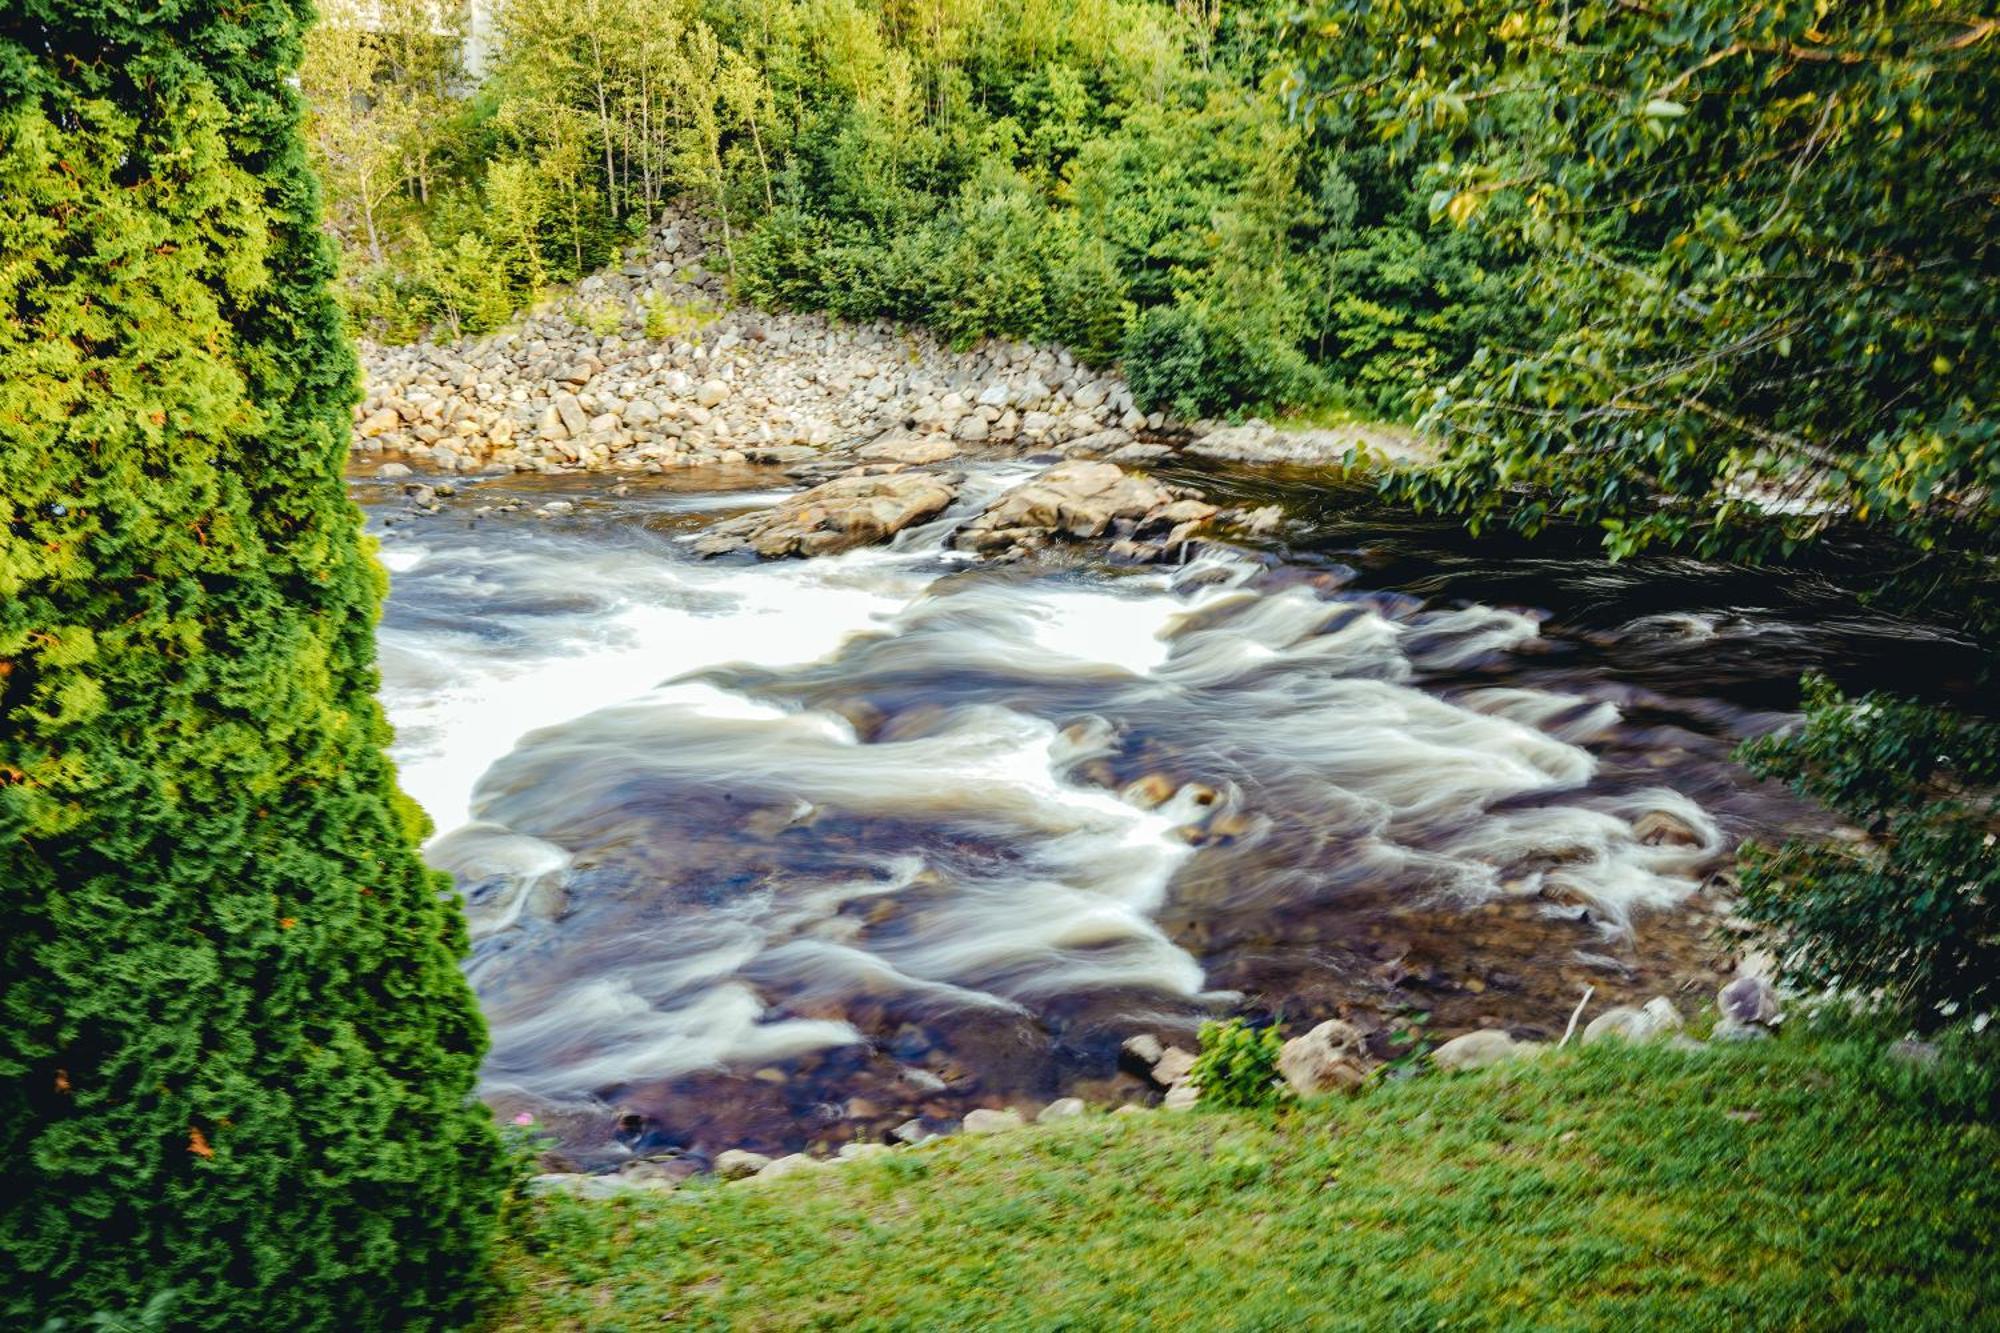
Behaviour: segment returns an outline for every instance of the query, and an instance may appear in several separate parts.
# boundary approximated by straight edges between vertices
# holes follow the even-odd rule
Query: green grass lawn
[[[1788,1036],[1776,1042],[1690,1052],[1598,1046],[1477,1074],[1385,1084],[1359,1097],[1264,1113],[1203,1112],[1090,1117],[986,1138],[956,1140],[756,1186],[693,1185],[672,1196],[602,1204],[550,1198],[527,1206],[503,1257],[493,1329],[1334,1329],[1967,1329],[2000,1327],[2000,1148],[1988,1084],[1962,1063],[1922,1072],[1883,1058],[1880,1043]]]

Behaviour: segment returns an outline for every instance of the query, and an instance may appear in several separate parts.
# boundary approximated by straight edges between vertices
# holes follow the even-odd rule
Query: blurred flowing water
[[[1815,816],[1730,765],[1733,743],[1781,721],[1801,670],[1817,665],[1893,679],[1921,643],[1932,675],[1950,671],[1950,634],[1858,612],[1840,589],[1681,561],[1608,566],[1586,547],[1473,542],[1447,527],[1374,511],[1355,494],[1219,474],[1203,483],[1251,502],[1286,497],[1300,519],[1281,549],[1212,549],[1177,568],[1122,569],[1079,562],[979,567],[942,546],[965,513],[1034,469],[1008,464],[973,474],[955,512],[881,550],[766,564],[695,559],[684,539],[710,521],[790,493],[754,476],[706,493],[662,480],[617,497],[548,478],[475,484],[441,516],[403,520],[390,488],[356,483],[393,579],[381,640],[384,689],[404,785],[438,824],[427,856],[457,877],[475,938],[469,970],[492,1026],[485,1095],[502,1110],[532,1109],[580,1164],[662,1147],[787,1149],[874,1137],[913,1115],[944,1122],[975,1106],[1137,1093],[1142,1084],[1116,1067],[1119,1041],[1140,1029],[1190,1039],[1201,1017],[1242,1008],[1299,1022],[1344,1013],[1386,1033],[1416,1012],[1444,1031],[1497,1023],[1524,1034],[1557,1032],[1585,984],[1602,998],[1704,995],[1715,979],[1705,881],[1743,837],[1811,826]],[[482,503],[574,500],[563,517],[471,514]]]

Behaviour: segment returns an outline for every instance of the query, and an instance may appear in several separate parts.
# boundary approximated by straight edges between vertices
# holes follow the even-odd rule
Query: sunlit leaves
[[[1989,123],[2000,38],[1993,22],[1950,5],[1907,3],[1863,10],[1685,0],[1658,6],[1588,3],[1509,14],[1481,31],[1454,0],[1332,1],[1317,8],[1341,27],[1331,39],[1310,18],[1295,30],[1301,108],[1359,115],[1410,160],[1438,163],[1430,210],[1444,222],[1507,232],[1532,255],[1519,289],[1535,335],[1472,367],[1436,399],[1429,425],[1462,453],[1456,468],[1421,486],[1428,500],[1487,514],[1495,488],[1544,494],[1564,516],[1603,524],[1614,551],[1664,544],[1745,555],[1787,548],[1848,521],[1883,527],[1914,544],[1984,542],[2000,467],[1986,410],[1996,397],[1994,361],[1980,331],[2000,323],[1993,245],[2000,144]],[[1524,207],[1481,208],[1489,195]]]

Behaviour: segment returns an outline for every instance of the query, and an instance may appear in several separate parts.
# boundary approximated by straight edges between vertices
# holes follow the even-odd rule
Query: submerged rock
[[[1693,826],[1680,816],[1663,810],[1653,810],[1642,815],[1633,825],[1633,833],[1636,840],[1647,846],[1700,847],[1703,842],[1701,835]]]
[[[902,472],[888,474],[838,477],[768,509],[714,526],[694,542],[696,550],[706,556],[747,550],[768,558],[830,554],[885,540],[911,525],[933,517],[948,507],[955,495],[955,482],[930,473]]]
[[[1358,1089],[1365,1081],[1371,1069],[1362,1032],[1349,1023],[1337,1019],[1325,1021],[1303,1035],[1284,1042],[1276,1066],[1294,1095],[1302,1098]]]

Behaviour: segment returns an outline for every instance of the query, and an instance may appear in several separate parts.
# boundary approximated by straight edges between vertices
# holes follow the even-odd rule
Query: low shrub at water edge
[[[1276,1066],[1284,1038],[1275,1025],[1254,1029],[1239,1017],[1225,1022],[1206,1022],[1200,1029],[1200,1050],[1188,1077],[1200,1090],[1201,1105],[1226,1108],[1255,1108],[1275,1105],[1285,1092]]]
[[[1988,1012],[2000,1001],[2000,786],[2000,726],[1922,703],[1876,694],[1850,700],[1822,676],[1804,682],[1804,720],[1794,729],[1747,743],[1738,754],[1757,775],[1782,779],[1871,835],[1866,843],[1794,840],[1776,848],[1751,845],[1743,855],[1741,913],[1762,926],[1786,975],[1812,990],[1827,987],[1875,998],[1926,1028]]]

